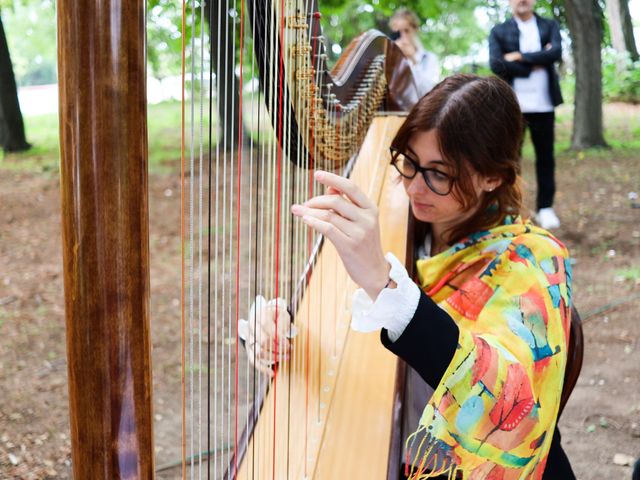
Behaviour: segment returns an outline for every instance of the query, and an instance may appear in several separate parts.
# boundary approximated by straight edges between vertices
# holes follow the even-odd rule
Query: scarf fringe
[[[456,480],[458,473],[464,473],[460,468],[455,459],[450,457],[447,453],[441,451],[438,443],[443,444],[430,434],[426,433],[415,450],[413,448],[413,444],[417,436],[426,431],[425,426],[421,426],[407,438],[407,456],[406,460],[407,470],[405,473],[409,480],[424,480],[442,475],[446,475],[448,480]],[[411,465],[411,458],[420,459],[418,465]]]

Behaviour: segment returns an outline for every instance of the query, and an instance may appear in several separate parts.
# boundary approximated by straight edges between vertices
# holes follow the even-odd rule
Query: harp
[[[195,199],[183,209],[202,212],[208,196],[224,218],[220,224],[185,223],[185,230],[212,231],[225,227],[231,232],[218,243],[202,242],[197,235],[185,234],[187,249],[184,271],[192,278],[230,278],[226,287],[206,285],[205,295],[215,299],[203,309],[210,313],[207,320],[195,311],[202,310],[202,292],[193,280],[187,281],[183,329],[196,336],[185,349],[184,389],[199,392],[203,384],[214,384],[214,393],[204,388],[206,408],[186,401],[183,436],[183,477],[188,474],[218,478],[397,478],[398,458],[389,457],[391,443],[399,457],[399,439],[391,436],[391,423],[398,413],[398,394],[394,392],[395,359],[381,349],[376,336],[349,333],[348,301],[355,286],[347,279],[332,249],[289,219],[286,204],[302,201],[319,188],[309,181],[309,172],[318,167],[346,172],[371,196],[379,199],[385,247],[404,257],[407,206],[388,168],[387,147],[402,118],[378,114],[379,110],[404,111],[418,98],[408,65],[398,50],[377,32],[365,33],[353,42],[331,72],[327,69],[316,4],[289,2],[240,2],[233,11],[233,31],[228,26],[229,4],[220,2],[210,5],[209,21],[215,17],[220,37],[211,42],[237,41],[241,81],[246,52],[252,52],[253,75],[261,85],[256,128],[266,133],[246,147],[209,139],[189,147],[194,163],[183,168],[196,181],[226,170],[246,173],[234,183],[226,175],[203,191],[195,181],[186,187],[185,197]],[[151,363],[150,356],[145,33],[145,5],[141,0],[93,2],[58,2],[58,24],[63,242],[73,470],[76,479],[154,478]],[[286,298],[299,331],[288,361],[280,361],[273,379],[258,375],[247,364],[238,343],[238,319],[249,317],[249,305],[256,295]],[[197,77],[192,66],[191,97],[224,99],[234,88]],[[252,205],[259,211],[277,212],[275,220],[244,219],[243,212]],[[206,24],[204,9],[188,8],[195,33]],[[190,121],[192,130],[210,128],[213,114]],[[220,431],[197,433],[194,424],[223,425]],[[193,39],[190,65],[197,65],[196,51],[210,48]],[[268,173],[276,176],[251,190],[247,178],[263,178]],[[212,257],[209,275],[198,265],[205,254]],[[266,257],[263,267],[251,266],[258,253]],[[222,370],[217,363],[223,356],[230,360]],[[241,238],[256,240],[259,231],[264,240],[251,244]]]

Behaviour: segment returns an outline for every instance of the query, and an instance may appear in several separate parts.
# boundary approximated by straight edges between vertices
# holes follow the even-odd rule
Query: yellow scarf
[[[556,423],[564,376],[570,321],[570,268],[567,249],[549,233],[517,218],[508,217],[505,224],[473,235],[436,256],[416,262],[420,287],[453,318],[460,330],[458,345],[450,364],[422,415],[418,430],[407,439],[409,458],[421,459],[408,473],[411,479],[424,479],[443,474],[453,479],[460,473],[465,479],[541,479]]]

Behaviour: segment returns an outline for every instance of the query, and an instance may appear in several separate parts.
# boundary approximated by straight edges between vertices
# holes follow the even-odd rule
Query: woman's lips
[[[427,203],[423,203],[415,200],[412,200],[414,207],[420,209],[431,208],[434,206],[432,205]]]

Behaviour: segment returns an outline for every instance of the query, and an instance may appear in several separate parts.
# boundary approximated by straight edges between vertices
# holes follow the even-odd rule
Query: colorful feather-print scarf
[[[408,458],[422,459],[408,473],[411,479],[423,479],[445,474],[450,478],[507,480],[518,479],[541,479],[557,418],[565,368],[570,319],[570,268],[567,249],[549,233],[517,217],[508,217],[503,225],[473,235],[438,255],[416,262],[420,287],[453,318],[460,330],[458,345],[450,364],[422,415],[418,430],[407,439]]]

